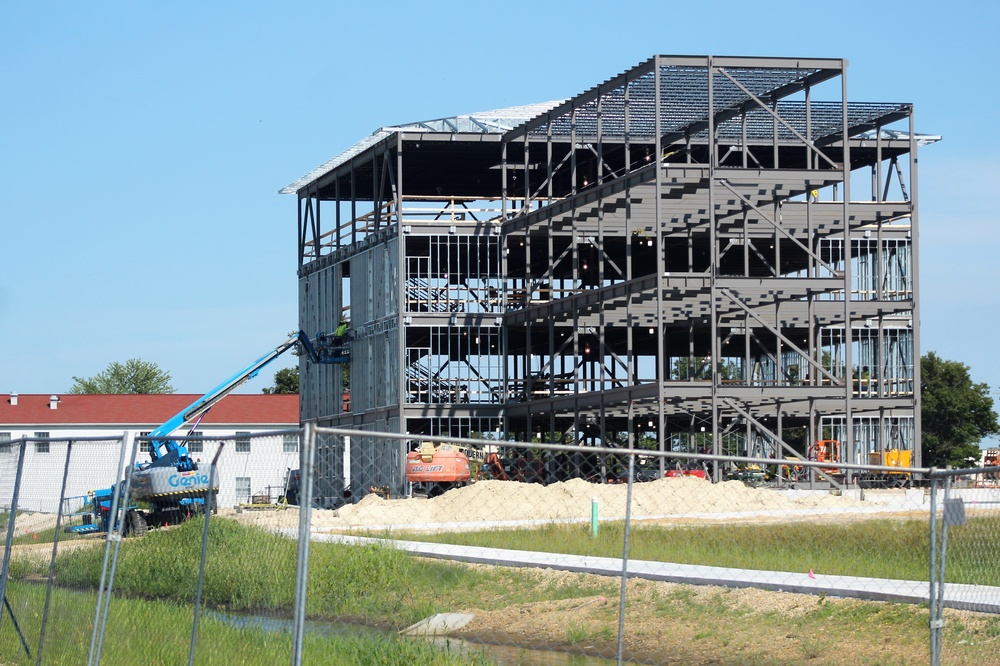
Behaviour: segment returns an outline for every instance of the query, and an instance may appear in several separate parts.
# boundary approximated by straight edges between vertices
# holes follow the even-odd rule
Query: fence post
[[[0,572],[0,599],[6,600],[6,589],[14,534],[17,509],[27,444],[27,440],[22,438],[14,486],[11,500],[3,563]],[[2,623],[2,609],[0,609],[0,623]]]
[[[39,638],[36,654],[36,663],[40,665],[48,617],[51,594],[55,573],[55,562],[57,555],[62,522],[67,482],[73,444],[73,440],[68,440],[59,501],[57,508],[57,516],[48,577]]]
[[[189,656],[189,666],[193,666],[195,654],[200,613],[200,609],[203,587],[209,532],[210,517],[215,507],[216,498],[213,492],[217,476],[217,463],[225,444],[224,440],[219,442],[219,446],[213,458],[210,469],[209,482],[205,495],[204,506],[205,519],[204,524],[195,605]]]
[[[293,666],[300,666],[302,662],[302,646],[304,637],[306,598],[308,575],[308,562],[310,539],[311,509],[313,498],[314,465],[316,444],[315,424],[307,421],[303,426],[302,445],[300,449],[300,479],[298,545],[296,569],[293,650],[292,660]]]
[[[22,438],[14,488],[12,496],[2,569],[0,573],[0,597],[4,606],[0,610],[0,621],[2,621],[2,614],[4,607],[9,612],[15,630],[27,655],[31,656],[26,640],[6,596],[6,589],[9,573],[9,569],[19,495],[27,444],[27,440]]]
[[[622,568],[620,587],[618,634],[616,662],[618,666],[623,663],[626,596],[627,590],[629,547],[632,496],[635,470],[635,449],[629,451],[629,457],[623,543]]]
[[[929,622],[930,662],[932,666],[940,666],[940,641],[941,629],[937,595],[937,586],[939,562],[936,507],[937,503],[937,479],[932,468],[929,475],[930,493],[929,539],[930,551],[929,592]]]
[[[93,666],[100,663],[107,624],[115,574],[119,557],[123,530],[119,516],[126,516],[122,511],[122,502],[127,508],[128,498],[130,493],[132,476],[138,451],[138,438],[132,437],[131,456],[124,470],[124,482],[118,482],[118,474],[122,473],[124,454],[130,434],[126,431],[124,435],[119,465],[115,478],[115,486],[110,507],[108,528],[94,623],[88,666]],[[110,567],[108,563],[110,556]]]

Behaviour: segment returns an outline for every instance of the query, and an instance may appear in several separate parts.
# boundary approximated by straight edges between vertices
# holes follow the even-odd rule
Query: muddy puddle
[[[532,649],[514,646],[474,642],[445,637],[432,637],[432,641],[437,645],[464,654],[484,654],[501,666],[610,666],[617,662],[613,659],[604,659],[554,650]],[[277,632],[293,630],[293,621],[287,618],[223,613],[215,611],[204,611],[205,615],[218,619],[237,628],[258,627],[264,630]],[[306,631],[324,635],[386,635],[390,633],[386,630],[343,622],[306,620]]]

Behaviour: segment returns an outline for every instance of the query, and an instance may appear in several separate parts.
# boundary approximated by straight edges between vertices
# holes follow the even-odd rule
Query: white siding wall
[[[66,497],[81,496],[94,489],[110,487],[118,478],[122,431],[104,430],[71,431],[48,427],[51,440],[48,453],[38,453],[33,442],[27,444],[18,506],[20,510],[56,512],[66,462],[67,440],[76,437],[109,437],[107,441],[82,441],[74,443],[67,478]],[[252,437],[250,453],[236,453],[233,438],[237,430],[244,432],[248,428],[205,428],[201,431],[204,438],[204,452],[190,454],[206,472],[219,447],[219,439],[227,440],[218,464],[219,489],[219,507],[234,507],[237,503],[235,478],[250,477],[252,493],[264,492],[269,485],[276,489],[283,485],[287,469],[299,467],[299,453],[284,451],[283,436]],[[13,441],[10,453],[0,453],[0,507],[10,507],[17,469],[19,444]],[[2,430],[11,433],[12,441],[24,437],[33,437],[37,429],[22,430],[11,428]],[[128,457],[131,452],[131,442],[139,431],[128,431]],[[149,461],[148,455],[140,452],[136,460]],[[278,425],[266,430],[279,430]]]

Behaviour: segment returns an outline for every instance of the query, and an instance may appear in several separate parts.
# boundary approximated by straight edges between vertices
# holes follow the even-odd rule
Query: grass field
[[[539,641],[572,649],[613,648],[617,622],[614,602],[587,606],[592,599],[617,599],[618,579],[578,575],[566,576],[499,567],[477,567],[412,557],[385,545],[351,546],[316,542],[311,548],[306,613],[312,618],[346,620],[391,630],[402,628],[435,613],[475,608],[497,637],[522,614],[527,620],[524,642]],[[628,609],[628,636],[641,650],[643,638],[650,640],[653,652],[673,640],[687,642],[677,649],[712,645],[736,661],[703,663],[852,663],[919,663],[926,650],[928,616],[926,607],[817,598],[798,603],[794,617],[756,602],[747,605],[739,594],[681,586],[668,589],[638,582]],[[923,580],[927,575],[926,523],[882,520],[833,525],[634,527],[631,533],[631,558],[782,570],[811,568],[830,573]],[[178,663],[187,657],[203,522],[196,520],[123,542],[105,647],[105,663]],[[212,520],[203,600],[206,606],[220,610],[290,617],[293,604],[296,542],[259,529],[222,519]],[[59,586],[52,600],[44,663],[85,663],[104,549],[97,547],[61,552],[55,569]],[[484,663],[482,656],[450,654],[423,642],[401,641],[390,636],[328,637],[309,634],[306,663],[411,664]],[[533,530],[435,535],[435,541],[619,557],[623,526],[606,523],[596,539],[584,528],[552,525]],[[290,657],[292,640],[288,634],[236,628],[206,617],[200,629],[198,663],[281,663]],[[14,558],[8,595],[35,651],[45,586],[37,582],[49,572],[46,559]],[[953,644],[966,644],[1000,637],[1000,620],[988,619],[948,625]],[[18,643],[9,621],[0,624],[0,659],[34,663],[17,655]],[[755,656],[752,645],[766,640],[796,645],[787,658]],[[998,533],[997,524],[972,521],[964,528],[980,537]],[[545,622],[556,623],[555,633],[532,635]],[[877,637],[890,631],[893,644],[881,646]],[[990,573],[963,567],[965,577]],[[555,608],[555,615],[532,614],[544,607]],[[879,649],[871,659],[850,659]],[[831,655],[843,653],[847,661],[831,661]]]
[[[927,581],[929,574],[929,534],[927,521],[886,519],[837,524],[795,523],[756,525],[736,524],[671,527],[634,525],[630,532],[630,559],[774,571],[821,571],[826,574]],[[601,524],[597,538],[593,537],[588,526],[553,524],[534,529],[453,532],[433,534],[397,533],[396,538],[464,545],[621,558],[624,523]],[[979,554],[1000,552],[1000,518],[971,518],[965,526],[951,528],[952,543],[976,542],[976,552],[968,552],[953,547],[949,553],[948,582],[1000,585],[1000,570],[989,557],[975,557]]]
[[[189,604],[141,599],[116,599],[109,609],[108,628],[101,651],[102,663],[164,665],[187,663],[194,615]],[[425,642],[399,639],[390,634],[375,636],[358,635],[330,636],[308,633],[303,646],[303,663],[408,666],[412,664],[439,664],[443,666],[490,663],[478,655],[449,653]],[[199,623],[196,663],[263,665],[288,663],[292,652],[292,634],[285,632],[271,632],[255,627],[236,628],[210,616],[203,615]],[[85,591],[57,589],[50,603],[50,613],[42,655],[44,664],[77,665],[87,663],[94,616],[95,595]],[[37,640],[41,623],[36,610],[43,607],[45,586],[28,583],[12,583],[7,590],[18,620],[28,640],[31,658],[25,654],[9,620],[0,627],[1,661],[6,664],[34,664],[37,656]]]

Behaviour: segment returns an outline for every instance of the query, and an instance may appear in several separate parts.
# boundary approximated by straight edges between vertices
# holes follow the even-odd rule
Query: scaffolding
[[[283,191],[298,194],[300,320],[304,330],[330,330],[344,314],[352,321],[350,379],[336,368],[302,366],[302,419],[336,427],[385,427],[398,432],[557,442],[722,453],[801,454],[836,423],[847,463],[864,462],[890,438],[920,465],[918,287],[916,150],[939,137],[915,134],[910,104],[847,102],[846,61],[822,59],[657,56],[575,97],[551,103],[382,129]],[[550,460],[551,481],[573,471],[561,460]],[[402,468],[390,472],[388,485],[402,491]],[[368,480],[351,472],[361,491]],[[340,396],[350,390],[349,412]]]

